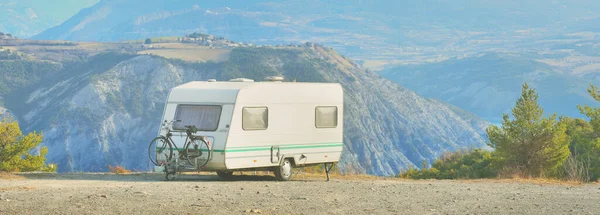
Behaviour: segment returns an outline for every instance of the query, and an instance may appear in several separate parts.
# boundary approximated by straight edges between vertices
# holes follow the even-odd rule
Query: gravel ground
[[[274,181],[273,177],[263,176],[239,176],[231,181],[219,181],[215,175],[187,175],[179,177],[177,181],[163,181],[164,176],[160,174],[145,174],[123,175],[101,174],[23,174],[11,179],[0,179],[0,214],[600,214],[600,186],[596,184],[577,185],[559,184],[542,184],[523,182],[487,180],[479,181],[445,181],[425,180],[421,181],[388,179],[350,178],[344,177],[325,182],[323,178],[306,178],[285,182]]]

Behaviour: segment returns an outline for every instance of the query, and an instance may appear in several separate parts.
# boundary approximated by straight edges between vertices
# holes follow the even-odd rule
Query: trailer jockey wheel
[[[166,176],[166,180],[169,181],[173,181],[175,178],[175,173],[173,172],[169,172],[171,173],[167,173]]]
[[[292,173],[292,165],[289,159],[285,159],[280,166],[275,168],[274,172],[277,179],[278,180],[283,181],[287,181],[291,179]]]
[[[225,180],[229,180],[233,178],[233,171],[218,171],[216,172],[220,179]]]

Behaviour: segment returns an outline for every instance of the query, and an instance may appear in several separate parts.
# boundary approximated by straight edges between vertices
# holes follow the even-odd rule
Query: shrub
[[[579,160],[575,156],[571,155],[563,164],[562,169],[562,178],[569,181],[583,182],[587,182],[590,181],[590,165],[589,167],[590,162],[586,162]]]
[[[491,152],[480,149],[477,149],[472,151],[460,151],[458,152],[446,153],[439,158],[435,160],[431,168],[427,168],[427,163],[423,162],[422,168],[420,170],[411,166],[406,170],[401,172],[398,177],[413,179],[463,179],[486,178],[496,177],[496,171],[491,164],[492,156]]]
[[[117,166],[119,165],[112,167],[114,166],[108,165],[108,167],[110,171],[111,172],[117,174],[124,174],[131,173],[131,171],[124,168],[120,166]]]
[[[566,117],[561,119],[567,126],[567,131],[571,141],[569,148],[574,157],[578,161],[573,161],[569,164],[577,163],[579,165],[571,165],[570,171],[566,170],[565,175],[569,179],[573,176],[572,172],[584,171],[585,173],[583,179],[587,179],[589,181],[595,181],[600,179],[600,107],[594,107],[587,105],[579,105],[578,107],[581,113],[589,118],[589,122],[583,119],[573,119]],[[600,90],[595,85],[590,85],[588,92],[593,99],[600,102]]]
[[[9,119],[5,119],[0,122],[0,171],[16,172],[35,171],[47,171],[52,172],[56,171],[56,167],[53,163],[49,166],[45,166],[45,156],[48,151],[46,147],[40,147],[37,153],[32,153],[39,145],[42,141],[43,137],[42,134],[36,133],[35,131],[25,135],[23,135],[19,127],[18,122]]]
[[[440,171],[436,168],[424,168],[419,170],[419,169],[412,167],[414,166],[410,166],[407,170],[402,172],[398,177],[408,179],[439,179]]]

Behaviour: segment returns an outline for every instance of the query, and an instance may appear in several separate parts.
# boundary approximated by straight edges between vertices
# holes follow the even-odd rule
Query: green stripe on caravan
[[[319,148],[332,147],[336,147],[343,146],[343,143],[319,143],[315,144],[307,144],[287,145],[279,146],[279,150],[288,149],[311,148]],[[271,150],[271,146],[255,146],[251,147],[233,147],[229,149],[226,150],[226,152],[239,152],[256,151],[267,150]]]
[[[169,149],[167,148],[156,147],[156,150],[159,151],[163,151]],[[221,150],[216,149],[211,151],[215,152],[223,152],[226,150],[222,150]],[[178,148],[174,147],[173,149],[179,151],[184,150],[184,148]],[[203,149],[201,150],[203,151],[207,151],[209,150]]]
[[[338,147],[343,145],[343,143],[317,143],[315,144],[305,144],[287,145],[279,146],[279,150],[288,149],[312,148]],[[271,146],[254,146],[250,147],[233,147],[229,149],[223,150],[211,150],[214,152],[243,152],[254,151],[271,150]],[[179,150],[183,150],[183,148],[174,148],[172,149]],[[157,150],[161,150],[161,148],[157,146]],[[202,151],[206,151],[208,150],[204,150]]]

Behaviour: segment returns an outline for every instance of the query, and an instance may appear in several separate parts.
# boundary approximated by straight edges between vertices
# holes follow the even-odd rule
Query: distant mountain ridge
[[[536,89],[540,96],[540,103],[547,114],[556,113],[560,115],[575,117],[582,117],[576,107],[580,104],[593,104],[593,99],[588,95],[586,90],[590,84],[598,83],[600,76],[600,72],[577,75],[555,70],[554,68],[544,63],[520,57],[505,56],[497,53],[491,53],[480,56],[462,59],[457,59],[422,65],[412,65],[393,67],[380,72],[381,75],[416,92],[421,95],[450,103],[475,114],[493,123],[499,123],[503,113],[509,113],[520,94],[520,86],[526,82]]]
[[[354,59],[379,61],[404,60],[408,56],[415,59],[460,56],[466,52],[503,48],[510,49],[510,45],[530,39],[538,39],[539,34],[524,34],[518,32],[540,29],[553,29],[546,37],[561,35],[575,29],[563,27],[577,24],[586,28],[593,26],[593,22],[586,23],[580,22],[586,19],[600,16],[600,12],[592,9],[600,7],[600,2],[592,0],[556,0],[549,3],[545,0],[532,0],[524,2],[519,0],[492,0],[488,1],[470,0],[463,1],[443,0],[403,1],[388,0],[374,1],[352,0],[343,2],[327,0],[269,0],[247,1],[241,0],[200,2],[192,0],[165,1],[161,0],[104,0],[88,9],[83,10],[61,25],[47,30],[33,37],[35,39],[85,41],[116,41],[175,35],[183,35],[194,32],[203,32],[226,37],[235,41],[243,41],[258,44],[279,44],[317,42],[334,48]]]
[[[28,0],[4,0],[0,2],[0,31],[7,32],[11,32],[15,37],[26,38],[40,33],[51,27],[59,25],[64,21],[68,19],[75,14],[82,8],[91,6],[100,0],[62,0],[50,1]]]

